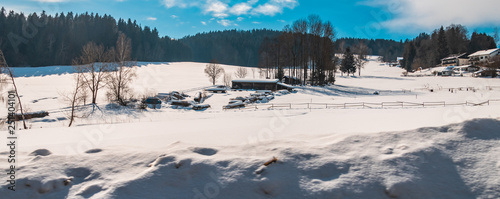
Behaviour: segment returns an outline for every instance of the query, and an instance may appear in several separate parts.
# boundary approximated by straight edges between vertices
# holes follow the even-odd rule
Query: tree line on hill
[[[40,14],[34,13],[27,15],[13,11],[7,12],[3,7],[0,11],[0,48],[4,51],[8,64],[13,67],[26,66],[70,65],[72,60],[78,57],[83,46],[91,41],[106,48],[113,47],[119,33],[123,33],[131,39],[132,50],[131,55],[132,59],[142,61],[184,61],[207,62],[216,58],[220,63],[226,64],[257,67],[259,63],[260,50],[262,41],[275,39],[284,32],[265,29],[244,31],[238,30],[215,31],[188,36],[178,40],[166,36],[160,37],[157,29],[146,26],[143,27],[135,21],[122,19],[115,20],[112,16],[91,13],[75,14],[71,12],[48,15],[44,12]],[[352,47],[361,41],[368,46],[370,54],[382,55],[389,60],[393,60],[403,49],[398,42],[387,40],[371,40],[347,38],[341,38],[334,41],[334,48],[343,51],[347,47]]]
[[[300,79],[302,84],[319,85],[333,84],[335,81],[335,75],[338,69],[344,74],[354,74],[357,70],[361,76],[360,71],[366,61],[366,55],[373,51],[364,42],[374,45],[375,40],[352,39],[348,39],[349,44],[346,44],[346,40],[336,41],[342,44],[336,45],[334,41],[336,34],[333,25],[328,21],[322,21],[318,15],[311,15],[306,18],[297,20],[291,25],[285,26],[281,34],[277,37],[264,39],[261,46],[259,56],[259,71],[261,77],[282,79],[286,76],[292,79]],[[339,57],[342,52],[343,57]],[[336,56],[337,52],[339,56]]]
[[[441,63],[441,59],[448,57],[450,55],[464,53],[470,54],[480,50],[492,49],[497,47],[495,40],[495,38],[486,34],[474,31],[469,38],[467,29],[465,26],[453,24],[445,28],[442,26],[438,29],[434,30],[432,34],[422,33],[412,40],[407,40],[404,47],[402,67],[409,71],[413,71],[420,68],[426,68],[433,67]]]
[[[287,25],[280,36],[273,38],[266,38],[263,42],[260,49],[259,66],[264,74],[264,78],[277,78],[282,80],[285,75],[298,78],[305,82],[308,80],[313,84],[323,85],[329,83],[333,83],[336,70],[335,53],[333,41],[335,37],[335,32],[332,24],[328,21],[324,22],[316,15],[311,15],[306,19],[300,19],[294,22],[291,26]]]
[[[206,33],[201,33],[191,36],[187,36],[179,40],[181,42],[189,47],[190,47],[192,56],[191,61],[208,63],[212,60],[216,60],[220,63],[224,64],[246,66],[258,66],[259,49],[263,40],[267,38],[274,38],[280,35],[281,31],[262,29],[259,30],[255,29],[246,31],[238,30],[213,31]]]
[[[335,49],[338,49],[339,52],[344,52],[347,47],[354,48],[361,45],[361,44],[366,45],[367,49],[367,55],[376,55],[381,56],[381,60],[385,62],[389,62],[396,61],[398,57],[402,56],[405,44],[403,41],[399,41],[383,39],[372,39],[350,38],[341,38],[336,40],[335,45]]]
[[[89,42],[93,42],[108,48],[113,47],[120,33],[123,33],[131,39],[133,48],[132,55],[132,59],[148,61],[183,61],[191,59],[191,51],[189,47],[178,41],[167,37],[160,37],[156,28],[151,29],[149,26],[142,27],[135,21],[120,19],[117,21],[109,15],[102,15],[90,13],[76,14],[70,12],[66,14],[61,13],[54,16],[48,15],[43,12],[39,15],[35,13],[26,16],[22,13],[16,13],[11,10],[8,14],[3,7],[0,11],[0,48],[4,51],[6,59],[10,66],[35,66],[58,65],[70,65],[73,59],[78,57],[83,46]]]

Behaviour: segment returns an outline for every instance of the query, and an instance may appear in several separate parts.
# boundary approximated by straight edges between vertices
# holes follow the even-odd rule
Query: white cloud
[[[292,9],[296,7],[298,5],[298,1],[296,0],[270,0],[270,3],[280,5],[280,6]]]
[[[238,4],[234,4],[236,5],[232,6],[229,12],[232,14],[239,16],[240,15],[244,15],[248,14],[248,12],[253,8],[247,3],[240,3]]]
[[[175,19],[178,18],[180,18],[176,15],[171,15],[171,18]]]
[[[240,0],[237,2],[233,2],[229,0],[160,0],[165,7],[168,8],[178,7],[179,8],[198,7],[205,15],[209,15],[213,17],[218,19],[219,23],[227,25],[229,24],[227,18],[233,16],[237,17],[245,16],[249,19],[251,15],[262,15],[273,16],[279,13],[283,13],[285,8],[290,9],[294,9],[298,4],[298,0],[262,0],[262,3],[259,3],[259,0]],[[243,18],[238,18],[237,21],[243,20]],[[226,18],[226,21],[221,20]]]
[[[239,26],[233,22],[233,21],[225,19],[219,19],[221,20],[217,20],[217,24],[218,23],[226,27],[229,26]]]
[[[174,6],[178,5],[176,1],[177,0],[163,0],[163,4],[168,8],[174,7]]]
[[[66,0],[31,0],[34,1],[42,3],[58,3],[68,1]]]
[[[190,7],[199,6],[201,2],[196,0],[161,0],[162,3],[165,7],[170,8],[174,7],[185,8]]]
[[[256,24],[261,24],[261,22],[254,21],[251,23]]]
[[[147,20],[151,21],[155,21],[158,19],[155,17],[147,17]]]
[[[204,12],[206,13],[210,13],[212,16],[220,18],[224,18],[228,16],[229,16],[226,12],[228,9],[228,5],[218,0],[207,0],[207,4],[205,5]]]
[[[254,15],[255,14],[260,14],[264,15],[273,16],[279,13],[283,13],[284,8],[293,9],[298,5],[298,1],[296,0],[271,0],[266,3],[258,6],[253,10]]]
[[[242,21],[246,18],[243,17],[239,17],[235,20],[240,21]]]
[[[254,9],[254,12],[257,14],[261,14],[265,15],[272,16],[276,15],[277,13],[281,13],[283,12],[283,8],[272,4],[267,3],[263,5],[259,5],[258,7]]]
[[[203,25],[207,25],[208,24],[204,21],[201,21],[202,26]]]
[[[360,4],[376,7],[384,7],[391,15],[380,15],[376,13],[372,14],[374,17],[374,21],[379,22],[382,26],[397,32],[413,31],[414,32],[431,30],[437,28],[442,25],[446,26],[452,24],[460,24],[468,26],[479,26],[496,25],[500,24],[500,18],[498,14],[498,8],[500,8],[500,1],[496,0],[477,0],[473,1],[467,0],[420,0],[416,1],[412,0],[367,0]]]

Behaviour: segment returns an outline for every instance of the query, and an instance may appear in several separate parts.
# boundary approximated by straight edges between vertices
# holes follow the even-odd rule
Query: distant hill
[[[336,40],[335,45],[337,49],[343,49],[347,47],[357,46],[360,43],[364,43],[368,48],[368,55],[378,55],[383,57],[383,61],[389,62],[390,61],[395,61],[398,57],[402,57],[403,52],[405,43],[403,41],[399,41],[382,39],[370,39],[348,38],[341,38]]]
[[[34,13],[26,15],[22,13],[8,12],[2,7],[0,13],[0,46],[6,57],[8,64],[13,67],[30,66],[71,65],[74,58],[80,54],[83,45],[91,41],[102,45],[106,48],[114,48],[119,31],[123,33],[132,40],[132,58],[139,61],[174,62],[185,61],[208,62],[214,59],[223,64],[247,66],[257,66],[259,59],[259,50],[265,38],[274,38],[280,35],[281,31],[265,29],[257,29],[245,31],[241,30],[233,30],[215,31],[188,36],[178,40],[173,39],[167,36],[160,37],[156,28],[142,26],[135,21],[122,19],[115,20],[112,16],[93,13],[75,14],[71,12],[52,15]],[[380,55],[389,60],[394,60],[398,56],[402,56],[403,44],[392,40],[377,39],[373,40],[349,38],[342,38],[335,41],[337,50],[362,42],[368,46],[370,54]],[[30,24],[34,30],[28,34],[22,31],[25,24]]]
[[[249,66],[257,66],[258,62],[259,48],[265,38],[271,38],[279,36],[282,32],[280,31],[264,29],[257,29],[249,31],[235,30],[216,31],[205,33],[200,33],[192,36],[188,36],[178,40],[191,48],[192,56],[192,61],[201,62],[208,62],[214,58],[221,63],[234,65]],[[404,43],[399,41],[380,39],[339,38],[335,42],[336,50],[340,52],[347,47],[352,47],[362,42],[368,46],[368,54],[375,55],[383,56],[385,61],[389,61],[396,60],[397,57],[401,57],[404,49]]]
[[[273,38],[278,36],[282,33],[280,31],[265,29],[256,29],[247,31],[237,30],[232,30],[216,31],[205,33],[200,33],[192,36],[188,36],[178,40],[185,45],[191,48],[192,61],[199,62],[208,62],[214,59],[221,63],[225,64],[247,66],[257,66],[259,59],[259,49],[262,43],[265,38]]]

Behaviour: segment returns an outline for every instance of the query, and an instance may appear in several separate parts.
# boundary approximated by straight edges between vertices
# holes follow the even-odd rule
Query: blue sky
[[[50,14],[72,11],[76,13],[92,12],[101,14],[110,14],[116,18],[135,19],[143,26],[157,27],[161,35],[167,35],[174,38],[180,38],[184,36],[213,30],[234,29],[241,29],[245,30],[257,28],[280,29],[300,18],[304,18],[311,14],[317,14],[324,20],[328,20],[332,22],[337,32],[337,38],[344,37],[379,38],[400,40],[414,37],[421,32],[430,32],[442,25],[446,26],[453,23],[466,25],[470,32],[476,30],[492,34],[494,27],[500,27],[500,18],[498,12],[500,1],[495,0],[353,0],[191,0],[3,0],[0,4],[8,10],[27,13],[45,11]]]

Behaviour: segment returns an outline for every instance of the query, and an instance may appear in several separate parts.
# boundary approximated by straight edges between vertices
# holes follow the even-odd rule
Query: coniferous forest
[[[71,12],[49,15],[44,12],[40,14],[34,13],[26,15],[22,13],[8,12],[3,7],[0,11],[0,47],[4,52],[7,61],[11,67],[29,66],[70,65],[72,60],[79,55],[82,48],[85,44],[92,41],[97,44],[101,44],[106,48],[113,47],[120,31],[132,40],[132,59],[139,61],[184,61],[207,62],[214,59],[223,64],[227,64],[256,67],[259,63],[259,51],[264,40],[272,40],[283,34],[285,31],[262,29],[245,31],[241,30],[234,30],[216,31],[187,36],[178,40],[165,36],[160,36],[156,28],[140,25],[134,20],[116,19],[109,15],[100,15],[96,13],[90,13],[76,14]],[[379,39],[375,40],[348,38],[341,38],[334,41],[335,49],[340,53],[347,47],[353,46],[362,42],[368,46],[368,53],[383,56],[387,61],[392,60],[401,55],[403,50],[403,43],[390,40]]]
[[[426,68],[433,67],[441,63],[441,59],[453,54],[465,53],[470,54],[480,50],[492,49],[497,47],[494,38],[486,34],[475,31],[469,36],[469,33],[466,27],[461,25],[451,25],[446,28],[442,27],[433,31],[432,34],[422,33],[412,40],[406,40],[403,54],[404,60],[401,66],[408,71],[413,71],[419,68]]]

